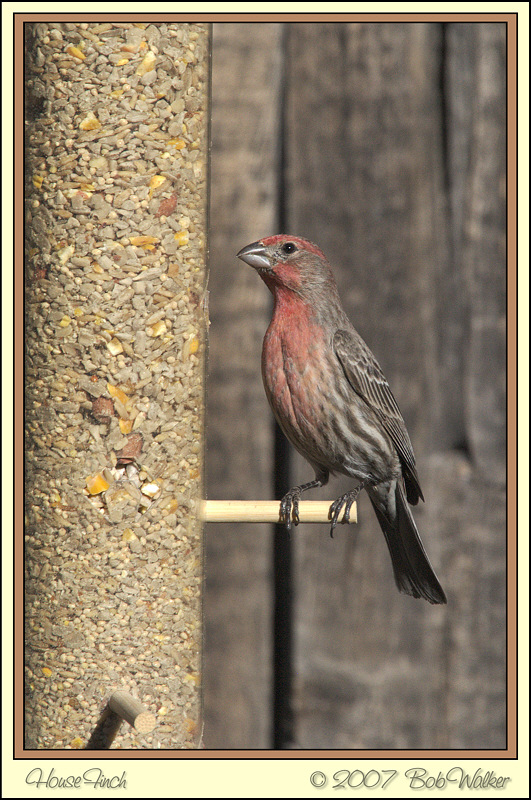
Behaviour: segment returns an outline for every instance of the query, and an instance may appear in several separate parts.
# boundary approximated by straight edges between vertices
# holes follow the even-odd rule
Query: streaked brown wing
[[[387,381],[378,363],[365,343],[356,332],[342,329],[335,333],[333,343],[334,349],[352,389],[367,403],[379,419],[395,446],[402,466],[408,501],[412,504],[416,504],[420,498],[424,500],[419,482],[412,445],[400,410]]]

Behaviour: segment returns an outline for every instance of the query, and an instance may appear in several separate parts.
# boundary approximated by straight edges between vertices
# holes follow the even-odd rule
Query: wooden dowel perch
[[[113,712],[126,721],[140,733],[144,734],[152,731],[156,724],[156,719],[155,715],[148,711],[140,702],[124,691],[116,691],[111,697],[109,701],[109,706]]]
[[[200,509],[201,519],[205,522],[246,522],[279,523],[279,501],[224,501],[208,500],[202,502]],[[299,505],[299,518],[301,523],[329,523],[329,511],[332,501],[302,501]],[[357,522],[357,508],[355,502],[351,508],[350,519],[351,524]],[[344,521],[342,513],[338,522]]]

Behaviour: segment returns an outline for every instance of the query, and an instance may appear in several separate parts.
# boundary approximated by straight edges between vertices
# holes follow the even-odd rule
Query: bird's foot
[[[280,503],[279,521],[286,526],[288,533],[291,531],[292,524],[297,525],[299,524],[299,503],[301,492],[301,487],[294,487],[283,497]]]
[[[350,514],[352,506],[357,499],[361,491],[365,487],[365,482],[362,482],[354,489],[342,495],[331,504],[329,511],[329,518],[331,521],[330,535],[333,539],[333,533],[338,521],[342,510],[344,509],[344,513],[342,522],[347,525],[350,521]]]
[[[286,493],[280,502],[279,522],[286,525],[289,534],[292,524],[298,525],[300,521],[299,516],[299,503],[301,494],[309,489],[320,487],[326,483],[327,477],[317,478],[313,481],[292,488]]]

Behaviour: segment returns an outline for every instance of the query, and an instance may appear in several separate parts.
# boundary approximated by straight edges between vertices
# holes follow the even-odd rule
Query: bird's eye
[[[294,253],[297,249],[296,245],[292,242],[287,242],[283,244],[281,248],[282,252],[287,253],[285,254],[290,254]]]

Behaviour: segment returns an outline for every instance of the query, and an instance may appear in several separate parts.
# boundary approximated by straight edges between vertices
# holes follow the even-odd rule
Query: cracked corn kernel
[[[151,236],[135,236],[130,238],[131,245],[140,247],[144,247],[148,245],[154,244],[159,242],[159,238]]]
[[[163,184],[166,180],[165,176],[159,175],[154,175],[151,179],[149,185],[151,192]]]
[[[155,337],[159,337],[163,335],[167,332],[167,326],[165,320],[160,320],[150,327],[148,327],[146,331],[149,336]]]
[[[86,131],[90,130],[94,130],[101,127],[101,123],[92,112],[89,112],[87,116],[80,122],[79,128]]]
[[[132,430],[134,421],[129,419],[125,419],[119,418],[119,426],[120,430],[124,435],[130,433]]]
[[[113,398],[117,399],[125,405],[127,405],[130,401],[130,399],[124,391],[118,387],[111,384],[107,382],[107,389],[109,393]]]
[[[86,479],[86,484],[89,494],[94,495],[99,494],[104,491],[108,489],[110,485],[105,479],[101,473],[97,473],[96,475],[90,476]]]
[[[68,47],[67,46],[66,51],[67,53],[80,60],[85,60],[86,56],[79,48],[72,45]]]
[[[187,231],[183,230],[176,233],[174,237],[177,242],[179,246],[183,246],[187,244],[188,244],[189,239],[189,235]]]
[[[77,737],[72,740],[70,744],[73,749],[82,749],[84,744],[84,740],[79,737]]]
[[[156,62],[156,56],[152,51],[148,51],[148,52],[139,66],[136,71],[136,75],[142,76],[149,72],[153,70]]]
[[[107,343],[107,348],[112,355],[117,355],[123,352],[123,348],[122,344],[115,336],[112,340]]]
[[[193,337],[185,341],[184,346],[183,344],[182,359],[184,360],[188,359],[190,355],[192,355],[196,353],[199,347],[199,341],[197,337],[193,336]]]
[[[172,497],[170,497],[161,502],[161,508],[164,514],[171,514],[175,512],[179,507],[179,503],[177,499]]]

